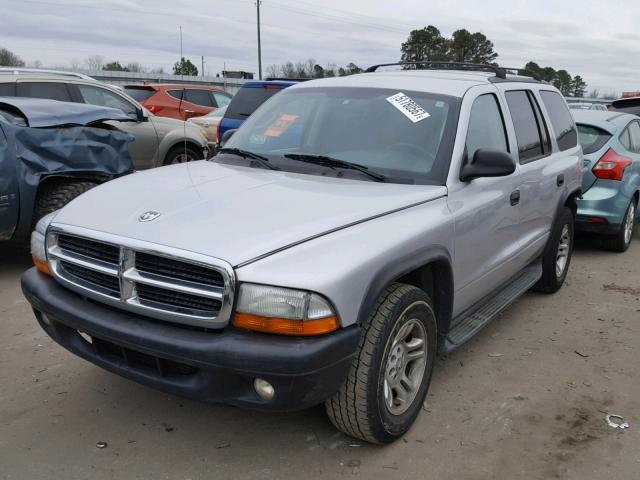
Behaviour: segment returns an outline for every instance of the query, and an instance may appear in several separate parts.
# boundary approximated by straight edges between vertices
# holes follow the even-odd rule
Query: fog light
[[[254,387],[256,391],[261,398],[265,400],[270,400],[274,397],[275,391],[273,386],[268,382],[257,377],[254,381]]]

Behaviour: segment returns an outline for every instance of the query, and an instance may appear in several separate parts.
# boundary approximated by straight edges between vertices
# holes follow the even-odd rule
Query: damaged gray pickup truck
[[[563,98],[554,87],[488,65],[428,65],[428,70],[375,71],[348,77],[311,81],[293,86],[264,103],[226,142],[212,161],[202,161],[135,174],[95,188],[39,222],[32,243],[38,266],[23,274],[22,287],[42,328],[63,347],[110,371],[173,394],[256,409],[288,411],[323,403],[333,424],[347,434],[373,443],[388,443],[402,436],[413,425],[427,394],[437,352],[450,352],[463,344],[528,289],[557,292],[568,273],[573,243],[574,216],[582,178],[582,155],[574,123]]]

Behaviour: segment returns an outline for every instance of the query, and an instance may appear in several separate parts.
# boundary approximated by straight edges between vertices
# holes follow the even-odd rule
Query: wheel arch
[[[453,308],[454,288],[452,264],[450,256],[443,246],[417,257],[413,255],[408,256],[404,259],[382,266],[372,278],[360,307],[358,315],[358,324],[362,325],[366,320],[376,302],[387,286],[395,282],[411,285],[421,289],[427,293],[432,300],[436,317],[439,337],[442,339],[449,329]]]
[[[192,140],[188,139],[186,141],[182,140],[176,141],[170,144],[168,148],[165,150],[161,159],[163,164],[166,161],[167,157],[172,150],[179,148],[189,148],[199,153],[203,153],[203,147],[197,143]]]

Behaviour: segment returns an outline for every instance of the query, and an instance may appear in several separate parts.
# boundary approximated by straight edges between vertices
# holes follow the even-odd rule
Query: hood
[[[312,238],[358,222],[447,195],[445,186],[401,185],[341,179],[225,165],[204,161],[186,164],[171,166],[133,174],[97,187],[68,204],[55,218],[54,223],[72,225],[191,251],[225,260],[234,266]],[[140,222],[139,217],[150,210],[161,214],[154,221]],[[366,248],[367,239],[363,238],[362,247]]]
[[[12,97],[0,97],[0,109],[6,109],[22,116],[26,119],[29,127],[36,128],[68,126],[85,126],[109,120],[124,121],[133,121],[133,119],[124,114],[120,109],[111,108],[79,103],[75,103],[44,99]]]
[[[201,127],[193,123],[171,118],[156,116],[149,116],[150,120],[153,124],[160,138],[163,138],[172,131],[176,131],[181,138],[184,136],[189,137],[195,140],[197,139],[202,145],[206,145],[206,139],[202,133]]]

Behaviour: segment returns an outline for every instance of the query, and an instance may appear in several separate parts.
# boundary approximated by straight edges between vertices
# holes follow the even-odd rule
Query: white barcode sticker
[[[424,119],[430,117],[429,113],[410,97],[401,92],[398,93],[386,99],[390,103],[414,123]]]

